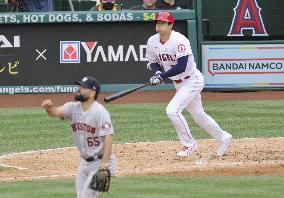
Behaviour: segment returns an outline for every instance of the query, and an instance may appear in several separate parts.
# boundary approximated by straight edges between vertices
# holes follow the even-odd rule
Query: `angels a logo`
[[[130,60],[139,61],[147,61],[146,56],[145,58],[146,45],[139,45],[137,48],[133,45],[123,46],[125,45],[119,45],[115,47],[111,45],[105,46],[98,45],[97,41],[82,42],[78,41],[61,41],[60,51],[61,51],[60,55],[61,59],[60,63],[69,63],[92,62],[96,62],[100,60],[104,62],[126,62]],[[84,61],[80,58],[83,51],[86,56],[86,60]],[[83,50],[79,50],[82,45]]]
[[[230,31],[227,36],[244,36],[242,32],[243,30],[248,29],[252,30],[253,32],[252,36],[268,36],[268,35],[265,29],[260,11],[261,11],[261,9],[258,5],[256,0],[238,0],[237,6],[233,9],[234,11],[234,17],[231,26]]]

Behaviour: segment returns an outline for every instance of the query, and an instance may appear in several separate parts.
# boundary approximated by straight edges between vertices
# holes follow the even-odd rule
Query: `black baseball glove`
[[[103,168],[99,168],[99,169],[94,175],[90,183],[90,188],[95,191],[102,192],[107,192],[109,190],[110,182],[110,171],[108,167],[101,167]]]

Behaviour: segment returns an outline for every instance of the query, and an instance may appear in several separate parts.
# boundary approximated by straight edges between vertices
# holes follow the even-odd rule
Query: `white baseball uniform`
[[[96,100],[87,111],[83,111],[82,107],[80,102],[68,102],[63,106],[62,110],[64,113],[64,119],[71,119],[71,124],[72,132],[75,143],[79,151],[82,158],[79,165],[77,172],[76,179],[76,188],[77,198],[93,198],[98,196],[98,193],[90,189],[89,186],[91,180],[93,176],[97,171],[99,167],[100,163],[100,159],[103,153],[104,145],[104,136],[114,134],[113,126],[112,125],[110,116],[107,110],[99,103]],[[115,157],[113,153],[111,153],[109,161],[109,167],[111,174],[114,174],[116,161]],[[95,160],[89,162],[84,160],[93,156]]]
[[[172,31],[169,40],[163,44],[160,40],[160,36],[158,33],[149,38],[147,45],[146,56],[150,63],[157,63],[162,66],[165,72],[169,70],[177,64],[177,59],[184,56],[188,55],[187,65],[185,71],[175,76],[169,77],[173,81],[176,91],[176,93],[166,108],[166,112],[169,118],[172,122],[177,132],[179,138],[183,146],[190,147],[196,147],[196,141],[192,136],[187,122],[181,111],[185,109],[190,113],[196,123],[201,127],[220,143],[222,143],[229,135],[227,132],[223,131],[215,121],[208,115],[204,111],[201,99],[201,94],[204,84],[204,78],[201,72],[196,67],[196,65],[189,40],[183,35],[173,30]]]

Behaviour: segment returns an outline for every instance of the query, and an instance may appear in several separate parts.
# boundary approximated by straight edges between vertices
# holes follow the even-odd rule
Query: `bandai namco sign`
[[[2,35],[0,35],[0,48],[16,48],[20,47],[20,36],[13,36],[13,41],[9,41],[6,36]]]

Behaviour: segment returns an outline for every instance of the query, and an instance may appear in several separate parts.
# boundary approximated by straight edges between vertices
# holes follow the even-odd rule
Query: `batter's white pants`
[[[190,113],[194,121],[204,130],[208,133],[219,143],[223,142],[223,141],[228,135],[228,133],[224,132],[219,126],[209,115],[205,113],[202,105],[201,96],[201,92],[203,88],[204,84],[204,79],[203,75],[199,72],[187,79],[180,83],[174,83],[176,89],[176,93],[168,105],[166,109],[167,115],[172,122],[176,130],[182,145],[188,147],[196,147],[196,141],[191,134],[191,132],[187,122],[185,118],[182,114],[182,111],[185,109]]]
[[[100,163],[99,161],[87,162],[83,159],[80,162],[77,172],[76,179],[76,188],[77,198],[97,198],[98,196],[98,192],[94,191],[93,190],[89,188],[90,183],[93,176],[97,171],[99,167]],[[116,160],[114,156],[110,159],[109,163],[109,167],[111,174],[112,175],[113,175],[115,171],[115,168]]]

